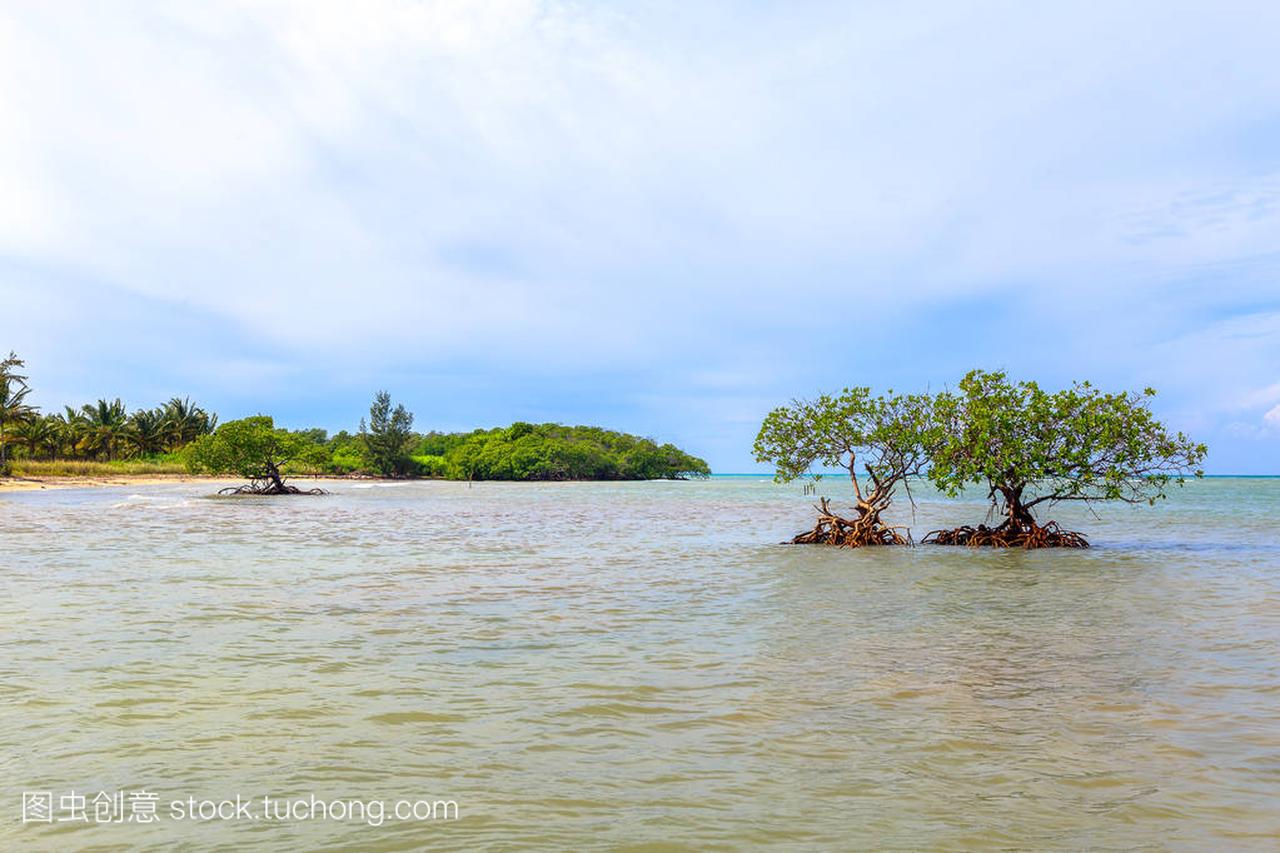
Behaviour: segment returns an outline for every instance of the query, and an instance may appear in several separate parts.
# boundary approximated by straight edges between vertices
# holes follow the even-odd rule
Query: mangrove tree
[[[792,405],[776,408],[765,419],[754,444],[755,460],[774,464],[779,483],[807,476],[822,476],[816,469],[846,469],[853,489],[854,511],[850,517],[836,514],[825,496],[818,501],[815,527],[792,538],[794,544],[822,543],[848,547],[910,544],[910,531],[905,527],[888,525],[882,518],[899,486],[909,490],[908,478],[918,474],[926,459],[928,436],[932,423],[932,401],[928,396],[892,394],[874,397],[868,387],[854,387],[834,396],[822,395],[811,401],[794,401]]]
[[[223,423],[211,434],[200,438],[187,447],[185,454],[187,467],[194,473],[235,474],[250,480],[249,484],[221,489],[220,494],[282,495],[325,494],[321,488],[302,490],[286,482],[281,472],[282,467],[307,452],[308,444],[303,436],[275,426],[272,417],[259,415]]]
[[[1036,512],[1059,503],[1115,501],[1152,504],[1165,497],[1170,484],[1182,484],[1186,475],[1204,476],[1200,466],[1208,449],[1179,432],[1170,432],[1149,410],[1156,391],[1105,393],[1084,381],[1057,392],[1044,391],[1034,381],[1010,382],[1004,373],[975,370],[964,377],[955,393],[941,393],[934,399],[935,441],[929,452],[928,478],[945,494],[955,496],[968,484],[984,486],[1000,524],[968,526],[930,532],[923,541],[938,544],[1008,547],[1088,547],[1083,534],[1061,529],[1055,521],[1040,522]]]

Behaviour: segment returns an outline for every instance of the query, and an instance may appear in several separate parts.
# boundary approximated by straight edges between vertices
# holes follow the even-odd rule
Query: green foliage
[[[413,416],[401,404],[392,409],[390,394],[385,391],[379,391],[374,398],[367,427],[361,421],[361,433],[367,447],[368,459],[373,468],[384,476],[403,476],[409,473],[413,464],[410,458],[410,447],[416,441],[412,431]]]
[[[353,436],[344,430],[331,437],[326,445],[330,456],[326,472],[336,474],[345,474],[366,469],[370,467],[367,455],[365,442],[358,436]]]
[[[413,477],[442,478],[447,476],[449,468],[445,457],[438,455],[414,455],[410,458],[414,464]]]
[[[164,451],[169,445],[168,437],[169,427],[163,409],[139,409],[130,418],[124,429],[124,444],[137,455],[144,456]]]
[[[328,435],[327,430],[320,428],[308,428],[310,429],[296,430],[293,432],[300,438],[310,444],[315,445],[325,445],[328,440]]]
[[[182,454],[175,453],[128,460],[117,460],[109,462],[82,460],[46,460],[24,459],[11,462],[13,476],[32,477],[60,477],[65,476],[96,477],[163,475],[175,475],[187,473],[189,468],[179,458]]]
[[[213,432],[217,423],[217,417],[192,404],[189,398],[180,398],[174,397],[158,410],[162,421],[162,429],[167,439],[167,449],[174,450],[184,446],[202,436]]]
[[[36,407],[26,404],[25,399],[30,392],[25,376],[16,372],[24,363],[12,354],[0,364],[0,461],[4,460],[12,447],[24,460],[76,459],[98,461],[112,461],[124,458],[145,458],[180,448],[196,438],[212,431],[217,419],[185,399],[174,398],[164,405],[153,409],[140,409],[129,415],[123,401],[102,399],[76,408],[68,406],[62,414],[40,415]]]
[[[80,427],[80,437],[78,445],[87,455],[111,460],[116,458],[122,443],[128,419],[125,406],[118,397],[113,401],[99,400],[94,404],[86,404],[82,407],[81,416],[77,423]]]
[[[433,432],[420,436],[412,433],[413,416],[401,405],[394,406],[387,392],[378,392],[357,436],[344,431],[331,436],[321,428],[292,431],[277,429],[270,417],[258,416],[217,426],[217,418],[185,398],[176,397],[157,407],[130,412],[121,399],[105,399],[44,416],[24,401],[31,390],[19,372],[24,363],[13,354],[0,363],[0,468],[13,452],[25,463],[48,462],[27,469],[102,471],[98,466],[132,460],[148,470],[152,460],[180,458],[186,470],[260,478],[273,467],[290,473],[335,474],[370,472],[393,476],[534,480],[599,479],[642,479],[709,475],[707,464],[672,445],[597,428],[518,422],[506,428],[458,433]]]
[[[419,444],[417,459],[432,458],[431,466],[438,468],[437,458],[444,461],[443,475],[453,479],[508,480],[625,480],[694,477],[707,477],[711,472],[703,460],[689,455],[670,444],[657,445],[653,440],[594,427],[516,422],[511,427],[447,435],[435,433],[423,437]]]
[[[326,431],[321,429],[292,430],[290,434],[298,443],[298,452],[283,469],[290,474],[302,474],[315,475],[331,473],[332,463],[331,451],[323,441]],[[322,438],[318,443],[317,438]]]
[[[16,423],[11,429],[10,441],[22,450],[27,459],[36,459],[49,452],[57,440],[56,423],[49,418],[36,415]]]
[[[485,430],[476,430],[469,433],[444,433],[433,431],[422,435],[414,451],[414,455],[446,456],[450,451],[462,445],[472,436],[484,434]]]
[[[7,472],[8,447],[11,439],[10,432],[14,426],[30,420],[36,415],[36,409],[24,402],[31,390],[27,384],[27,376],[17,371],[26,364],[12,351],[8,357],[0,361],[0,468]]]
[[[1104,393],[1083,381],[1059,392],[1046,392],[1033,382],[1011,383],[1003,372],[972,371],[963,378],[956,393],[938,394],[936,401],[938,443],[932,454],[929,478],[945,493],[954,495],[969,483],[987,485],[993,500],[1001,499],[1012,512],[1025,511],[1042,502],[1115,500],[1152,503],[1165,496],[1170,483],[1182,484],[1186,475],[1204,476],[1200,466],[1208,449],[1181,433],[1170,433],[1149,409],[1156,391]]]
[[[816,473],[814,469],[839,468],[847,470],[860,497],[859,466],[866,472],[874,488],[887,488],[920,471],[926,457],[926,447],[933,439],[932,399],[927,396],[894,394],[874,397],[868,387],[847,388],[838,396],[822,395],[811,401],[795,401],[792,405],[776,408],[765,419],[754,444],[755,460],[775,464],[775,480],[785,482]]]
[[[1103,393],[1084,381],[1060,392],[1046,392],[1033,382],[1010,383],[1003,372],[973,371],[963,378],[956,393],[873,396],[865,386],[776,409],[765,418],[755,444],[756,460],[774,463],[777,480],[785,482],[828,467],[848,469],[856,497],[857,518],[851,521],[832,514],[824,497],[817,527],[793,541],[867,545],[865,532],[875,533],[880,511],[888,507],[894,485],[924,472],[943,493],[954,496],[970,483],[986,485],[993,505],[1008,517],[998,526],[935,531],[925,540],[948,544],[982,544],[1006,547],[1088,547],[1084,537],[1049,523],[1041,528],[1031,511],[1036,505],[1068,500],[1154,502],[1188,474],[1203,475],[1200,465],[1208,449],[1179,433],[1171,433],[1150,412],[1151,388],[1140,393]],[[859,487],[859,464],[869,476],[871,488]]]
[[[299,459],[305,454],[309,445],[305,438],[284,429],[276,429],[272,417],[259,415],[221,424],[213,434],[201,437],[186,448],[185,463],[192,473],[232,474],[255,480],[269,479],[285,464]]]

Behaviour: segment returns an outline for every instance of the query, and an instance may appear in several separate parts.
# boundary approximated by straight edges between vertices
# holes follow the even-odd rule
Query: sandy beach
[[[162,485],[193,482],[205,482],[220,486],[231,486],[248,482],[243,478],[207,475],[177,474],[120,474],[118,475],[19,477],[0,477],[0,494],[32,490],[105,487]],[[289,477],[289,481],[334,480],[376,480],[380,478],[366,476],[343,476],[335,475],[320,477],[307,475]]]
[[[229,483],[237,482],[224,477],[203,476],[175,474],[169,475],[140,475],[40,477],[10,477],[0,478],[0,493],[45,489],[82,488],[133,485],[154,485],[201,481],[213,483]]]

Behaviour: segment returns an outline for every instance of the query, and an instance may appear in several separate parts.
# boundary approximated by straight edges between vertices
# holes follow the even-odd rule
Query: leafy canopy
[[[629,480],[708,476],[711,472],[705,461],[690,455],[669,443],[658,444],[652,440],[596,427],[517,422],[506,428],[449,434],[432,432],[422,437],[414,459],[423,473],[458,479],[498,480]]]
[[[8,437],[5,429],[11,424],[23,423],[34,417],[36,409],[24,402],[31,390],[27,384],[27,376],[18,372],[26,363],[11,351],[8,357],[0,361],[0,465],[5,465],[8,451]]]
[[[988,485],[993,499],[1011,500],[1027,509],[1041,502],[1115,500],[1152,503],[1165,496],[1169,483],[1183,483],[1185,475],[1203,476],[1200,466],[1208,449],[1179,433],[1172,433],[1152,415],[1149,404],[1156,391],[1103,393],[1085,381],[1051,394],[1030,381],[1011,383],[1004,373],[975,370],[965,376],[955,393],[938,394],[935,403],[938,441],[931,454],[929,478],[944,494],[955,495],[968,483]]]
[[[401,404],[392,409],[390,394],[385,391],[378,391],[370,408],[370,415],[367,427],[362,420],[361,431],[367,446],[369,463],[383,476],[402,475],[408,473],[411,467],[410,450],[415,437],[412,431],[413,415]]]
[[[309,445],[305,437],[287,430],[275,428],[272,417],[260,415],[224,423],[212,434],[201,437],[186,447],[185,460],[190,471],[197,473],[232,473],[254,480],[268,479],[277,476],[282,465],[301,456]]]
[[[776,481],[787,482],[813,473],[815,468],[842,468],[848,470],[860,496],[857,474],[859,463],[877,487],[887,487],[917,472],[922,464],[932,425],[930,397],[923,395],[888,394],[874,397],[868,387],[854,387],[834,396],[824,394],[811,401],[795,401],[789,406],[776,408],[765,418],[754,445],[755,459],[776,465]]]

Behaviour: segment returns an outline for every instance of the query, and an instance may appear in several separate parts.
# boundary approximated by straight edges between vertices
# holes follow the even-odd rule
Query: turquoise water
[[[1089,551],[998,552],[930,547],[852,552],[775,544],[811,524],[811,498],[757,476],[703,482],[599,484],[332,483],[328,498],[210,500],[208,483],[1,494],[0,607],[0,847],[31,849],[758,849],[1278,849],[1280,833],[1280,480],[1216,479],[1190,484],[1164,506],[1056,512],[1057,521],[1090,534]],[[455,801],[458,817],[429,819],[178,819],[171,803],[236,797],[335,802]],[[155,794],[156,822],[20,821],[22,792]],[[982,520],[983,504],[919,495],[914,530]]]

